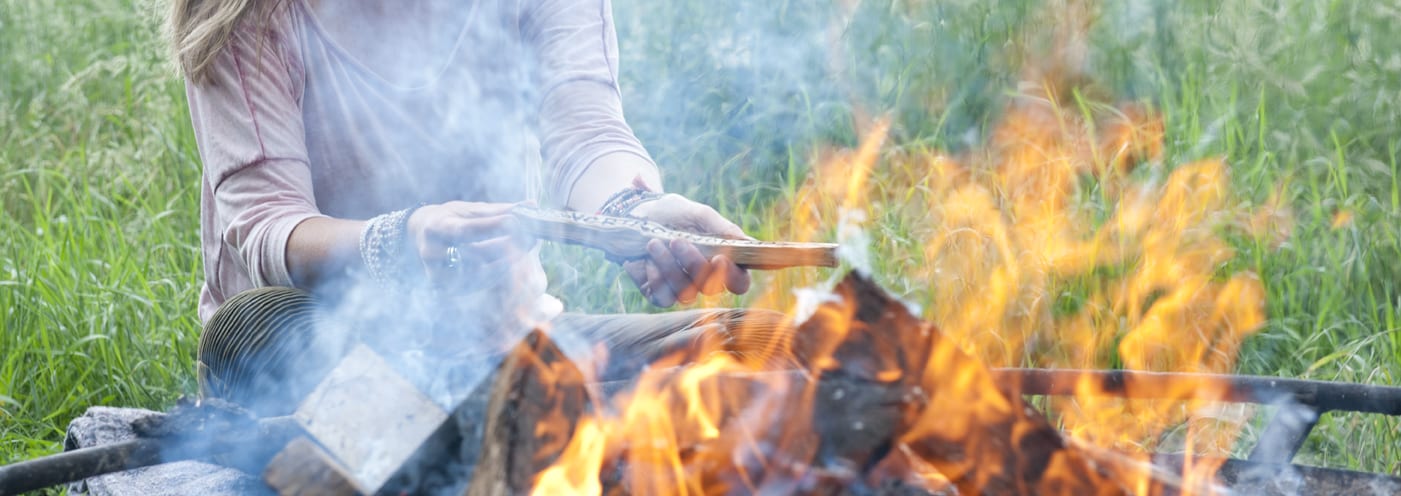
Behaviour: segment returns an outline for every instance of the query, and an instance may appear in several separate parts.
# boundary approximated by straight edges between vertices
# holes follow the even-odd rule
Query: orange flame
[[[757,365],[711,349],[667,357],[643,373],[632,391],[619,395],[579,422],[562,456],[536,479],[534,494],[600,494],[620,485],[637,494],[795,493],[832,483],[862,483],[852,466],[871,461],[868,474],[901,473],[907,483],[936,492],[1070,494],[1151,494],[1163,485],[1144,464],[1115,463],[1125,452],[1144,462],[1172,431],[1185,432],[1179,493],[1209,493],[1219,457],[1227,454],[1243,426],[1238,422],[1202,422],[1209,398],[1225,396],[1226,384],[1178,382],[1179,390],[1151,390],[1153,399],[1126,399],[1105,394],[1103,383],[1088,376],[1075,383],[1076,396],[1044,400],[1050,422],[994,380],[987,366],[1230,373],[1243,340],[1265,323],[1264,288],[1257,275],[1230,269],[1235,253],[1224,235],[1234,230],[1278,248],[1295,227],[1282,187],[1254,211],[1232,197],[1228,166],[1217,158],[1176,165],[1165,163],[1165,121],[1147,105],[1064,107],[1067,88],[1084,86],[1094,2],[1063,0],[1046,4],[1052,34],[1047,43],[1025,45],[1025,80],[1045,82],[1032,93],[1014,98],[982,147],[957,155],[934,150],[884,148],[891,122],[877,119],[854,149],[827,149],[816,154],[810,175],[764,219],[773,240],[861,242],[851,231],[866,229],[873,274],[889,276],[882,283],[915,302],[938,329],[899,317],[905,308],[884,309],[880,329],[863,320],[856,306],[793,291],[822,285],[817,272],[792,270],[755,274],[754,307],[789,310],[791,321],[805,321],[794,339],[765,342],[760,356],[799,356],[806,376],[756,373]],[[891,419],[873,411],[856,417],[870,425],[844,427],[865,434],[884,424],[896,442],[880,460],[858,460],[876,450],[858,449],[818,468],[826,436],[843,434],[823,421],[831,409],[859,403],[856,389],[824,389],[812,378],[832,371],[857,376],[865,394],[886,388],[900,392],[903,406]],[[1024,459],[1009,451],[1047,452],[1043,476],[1035,483],[1007,478]],[[1333,227],[1350,226],[1351,212],[1339,210]],[[1052,423],[1070,438],[1063,441],[1046,439]],[[1128,381],[1130,394],[1158,386]],[[834,43],[833,66],[842,65],[841,43]],[[704,296],[701,304],[720,306],[726,301]],[[1103,482],[1100,472],[1111,472],[1117,484]],[[1091,471],[1085,457],[1106,463]]]
[[[533,489],[533,494],[548,495],[573,494],[602,494],[602,486],[597,475],[601,472],[606,452],[606,437],[596,422],[590,418],[584,418],[576,428],[574,435],[561,455],[560,462],[549,467],[538,476]]]
[[[1278,247],[1291,234],[1294,221],[1279,190],[1260,209],[1247,210],[1231,194],[1228,165],[1216,158],[1171,167],[1163,163],[1165,124],[1149,107],[1132,104],[1086,114],[1063,112],[1052,89],[1043,98],[1019,97],[1009,107],[984,148],[956,156],[933,151],[882,151],[890,123],[878,120],[856,149],[821,152],[805,184],[778,204],[769,219],[788,219],[775,237],[796,241],[827,240],[844,235],[831,229],[854,218],[876,233],[867,249],[882,256],[875,272],[891,274],[896,291],[918,301],[948,339],[930,338],[935,329],[905,325],[914,335],[878,336],[858,324],[853,306],[826,304],[800,310],[791,290],[818,284],[810,270],[756,275],[755,307],[790,309],[819,327],[806,326],[795,342],[774,342],[765,354],[800,354],[808,371],[861,370],[869,383],[902,388],[926,407],[902,412],[897,446],[871,470],[902,471],[926,487],[994,488],[1005,440],[987,432],[990,426],[1009,425],[1015,441],[1045,434],[1041,424],[1023,417],[1027,409],[1019,396],[1003,394],[984,365],[1206,373],[1230,373],[1243,340],[1263,325],[1265,291],[1257,275],[1229,269],[1235,253],[1224,235],[1234,229]],[[641,494],[705,494],[796,491],[815,477],[842,480],[850,475],[806,468],[821,449],[818,386],[782,375],[727,379],[729,373],[754,373],[755,367],[722,353],[670,357],[644,372],[635,390],[614,399],[607,411],[584,419],[558,462],[538,477],[535,494],[601,494],[600,474],[621,466],[619,483]],[[1153,400],[1107,396],[1100,382],[1085,376],[1072,398],[1050,398],[1045,404],[1053,421],[1076,442],[1134,453],[1143,461],[1168,431],[1185,425],[1183,492],[1205,491],[1242,425],[1193,421],[1213,397],[1225,397],[1225,383],[1183,381],[1178,391],[1154,391]],[[1077,454],[1067,451],[1048,458],[1041,493],[1074,494],[1077,482],[1093,477]],[[1158,486],[1150,470],[1129,468],[1117,472],[1119,485],[1098,490],[1150,494]],[[935,459],[938,443],[957,441],[964,460]],[[1346,226],[1351,214],[1340,210],[1335,225]],[[1150,386],[1129,382],[1130,393]],[[854,346],[870,353],[851,355]]]
[[[910,278],[930,286],[930,317],[976,354],[995,365],[1229,373],[1243,339],[1264,324],[1264,286],[1252,273],[1223,271],[1235,253],[1221,234],[1234,225],[1262,225],[1261,214],[1233,209],[1226,165],[1218,160],[1205,160],[1165,171],[1160,167],[1162,120],[1135,106],[1117,112],[1106,136],[1093,136],[1093,126],[1078,116],[1060,114],[1049,100],[1025,99],[1009,109],[988,150],[969,154],[970,168],[951,171],[953,158],[908,162],[906,167],[927,167],[929,186],[922,191],[930,215],[922,259],[900,265]],[[1050,403],[1064,430],[1096,444],[1121,448],[1151,449],[1154,437],[1187,419],[1206,402],[1185,399],[1224,395],[1224,384],[1187,384],[1182,391],[1159,391],[1162,401],[1126,400],[1099,395],[1100,383],[1086,379],[1075,399],[1054,399]],[[1214,455],[1228,455],[1229,441],[1199,442],[1204,433],[1192,432],[1188,443],[1194,448],[1215,447]],[[1190,467],[1183,472],[1208,481],[1215,466]],[[1289,216],[1275,201],[1270,220],[1285,225]],[[1211,435],[1233,438],[1237,433],[1217,431]],[[1133,486],[1149,488],[1146,479]]]

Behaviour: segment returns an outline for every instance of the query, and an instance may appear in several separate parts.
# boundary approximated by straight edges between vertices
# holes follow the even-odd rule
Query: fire
[[[791,341],[772,343],[766,354],[795,356],[800,366],[787,373],[767,371],[714,349],[689,351],[651,366],[631,391],[617,396],[580,422],[563,456],[537,479],[535,494],[600,494],[618,486],[639,494],[821,493],[824,486],[898,483],[934,492],[1069,494],[1161,493],[1164,485],[1144,463],[1170,430],[1185,430],[1185,461],[1176,492],[1209,494],[1218,461],[1229,454],[1242,422],[1194,422],[1213,397],[1225,397],[1226,385],[1204,380],[1143,400],[1105,395],[1100,382],[1087,376],[1076,384],[1076,397],[1046,399],[1039,414],[1009,384],[997,384],[989,366],[1206,373],[1230,373],[1242,342],[1265,323],[1265,287],[1255,273],[1233,269],[1232,233],[1279,246],[1292,234],[1293,219],[1280,190],[1254,210],[1232,196],[1228,164],[1214,157],[1181,164],[1164,163],[1164,120],[1146,105],[1131,104],[1068,112],[1049,83],[1042,94],[1015,97],[983,147],[955,155],[931,150],[886,150],[890,122],[876,120],[855,149],[820,151],[804,185],[778,203],[769,219],[789,220],[775,237],[792,241],[868,240],[868,260],[850,260],[858,269],[889,278],[888,284],[921,305],[918,317],[858,276],[838,285],[832,297],[794,301],[794,289],[823,285],[810,270],[758,275],[755,307],[789,309],[799,331]],[[1334,226],[1347,226],[1351,214],[1340,210]],[[1128,382],[1129,392],[1156,386]],[[831,418],[861,420],[836,426]]]
[[[1163,122],[1141,107],[1127,106],[1108,117],[1113,123],[1101,136],[1079,115],[1060,114],[1050,99],[1024,98],[1009,108],[988,149],[965,156],[963,169],[949,156],[923,161],[931,171],[923,200],[930,215],[922,259],[901,262],[902,267],[914,268],[913,278],[931,286],[929,318],[991,365],[1094,369],[1117,368],[1151,371],[1230,373],[1242,341],[1264,323],[1264,288],[1254,273],[1225,271],[1234,254],[1223,234],[1235,225],[1257,226],[1254,235],[1277,236],[1259,213],[1233,209],[1226,164],[1212,158],[1170,169],[1160,162]],[[1125,400],[1097,395],[1098,382],[1085,380],[1077,398],[1051,400],[1052,413],[1070,434],[1098,445],[1147,451],[1167,428],[1183,423],[1203,404],[1184,400],[1224,389],[1224,384],[1190,384],[1181,391],[1159,392],[1164,401]],[[1214,448],[1207,454],[1225,456],[1237,432],[1215,430],[1209,442],[1198,432],[1188,439],[1193,449]],[[1208,480],[1215,466],[1185,469]],[[902,166],[921,167],[919,159]]]
[[[591,419],[583,419],[576,429],[575,434],[560,458],[568,463],[558,463],[551,466],[539,475],[534,488],[535,494],[602,494],[602,486],[597,475],[601,472],[604,459],[606,437],[597,424]]]
[[[537,478],[536,494],[600,494],[618,486],[639,494],[712,494],[815,491],[824,484],[870,484],[893,473],[912,486],[975,492],[1147,494],[1162,489],[1149,470],[1130,464],[1097,469],[1076,446],[1102,446],[1146,460],[1168,428],[1187,425],[1183,488],[1209,488],[1219,458],[1226,455],[1241,426],[1191,423],[1213,392],[1225,395],[1223,383],[1185,384],[1181,391],[1155,391],[1162,400],[1128,400],[1099,394],[1100,383],[1086,378],[1077,385],[1078,397],[1047,399],[1048,416],[1071,440],[1066,445],[1044,417],[994,381],[988,365],[1229,373],[1242,341],[1264,323],[1264,289],[1257,275],[1228,269],[1234,254],[1224,235],[1233,231],[1267,240],[1287,237],[1290,217],[1275,198],[1260,212],[1234,207],[1227,165],[1213,158],[1171,167],[1162,163],[1163,122],[1146,107],[1129,105],[1104,116],[1100,131],[1085,116],[1060,113],[1050,99],[1022,98],[1011,105],[985,148],[960,155],[881,152],[890,126],[878,121],[856,150],[827,152],[803,187],[781,205],[775,217],[792,219],[783,239],[830,240],[832,226],[846,220],[873,232],[895,224],[909,230],[902,236],[872,235],[871,252],[887,255],[885,267],[924,305],[923,316],[939,328],[918,322],[903,305],[874,295],[861,281],[842,283],[836,294],[793,316],[800,330],[791,342],[772,343],[771,353],[791,354],[802,363],[797,372],[768,374],[717,349],[690,351],[655,364],[626,392],[581,421],[562,457]],[[757,306],[797,309],[789,288],[817,285],[810,273],[795,271],[771,275]],[[826,420],[850,405],[864,405],[856,425],[832,425]],[[893,445],[862,445],[864,438],[892,440]],[[886,305],[884,313],[868,311],[870,305]]]
[[[963,155],[880,153],[889,125],[876,122],[858,150],[830,152],[804,187],[780,207],[793,222],[788,240],[823,240],[838,221],[863,211],[870,231],[892,222],[910,229],[907,238],[874,237],[872,251],[892,255],[889,265],[910,287],[927,287],[927,317],[939,330],[911,321],[881,322],[880,334],[852,301],[870,299],[850,292],[812,308],[794,342],[775,343],[773,352],[801,357],[806,374],[758,374],[754,367],[715,350],[699,350],[651,366],[630,392],[581,422],[560,461],[538,478],[537,493],[602,493],[601,478],[646,495],[709,495],[713,493],[806,492],[826,482],[856,483],[891,470],[926,488],[995,489],[1052,493],[1116,492],[1149,493],[1160,487],[1147,469],[1113,468],[1115,483],[1103,483],[1079,453],[1047,440],[1040,453],[1045,466],[1039,479],[1009,479],[1024,460],[1007,454],[1006,442],[1035,451],[1033,440],[1054,439],[1054,430],[993,379],[985,365],[1229,373],[1243,339],[1264,323],[1264,290],[1256,275],[1226,270],[1234,254],[1223,235],[1232,228],[1265,238],[1288,235],[1288,213],[1234,210],[1226,164],[1208,159],[1171,168],[1161,162],[1162,121],[1140,105],[1121,107],[1101,134],[1078,116],[1062,115],[1045,99],[1025,98],[1010,107],[986,149]],[[1204,426],[1190,421],[1206,402],[1187,399],[1224,395],[1224,384],[1185,384],[1181,391],[1156,391],[1161,399],[1120,399],[1098,394],[1101,384],[1086,378],[1077,388],[1080,397],[1048,399],[1049,416],[1075,441],[1132,453],[1144,461],[1169,427],[1188,425],[1183,488],[1208,488],[1219,459],[1237,435],[1238,426]],[[854,392],[832,387],[831,375],[900,393],[902,407],[891,413],[867,412],[868,426],[831,427],[821,416]],[[824,441],[856,428],[882,430],[896,441],[892,451],[850,443],[838,454]],[[757,301],[765,307],[796,308],[786,289],[816,283],[784,272]]]

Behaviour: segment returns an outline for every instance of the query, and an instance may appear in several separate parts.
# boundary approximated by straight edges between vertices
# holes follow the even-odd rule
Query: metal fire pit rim
[[[1000,383],[1015,383],[1020,394],[1070,396],[1097,395],[1144,399],[1191,399],[1237,403],[1269,404],[1289,400],[1315,409],[1320,413],[1331,411],[1346,411],[1401,416],[1401,387],[1332,381],[1250,375],[1114,370],[1035,368],[997,368],[991,370]],[[1194,384],[1223,384],[1226,388],[1185,388],[1183,383],[1190,382]],[[1087,380],[1097,381],[1099,387],[1084,391],[1077,386]],[[1183,390],[1191,393],[1183,396]]]
[[[1279,406],[1246,460],[1258,463],[1290,464],[1323,414],[1340,411],[1380,414],[1392,416],[1401,415],[1401,387],[1265,376],[1113,370],[1009,368],[992,370],[1000,384],[1013,383],[1013,389],[1021,394],[1061,396],[1099,395],[1143,399],[1196,400],[1275,405]],[[1091,388],[1079,387],[1087,380],[1098,382]],[[1205,384],[1219,385],[1224,387],[1187,387]]]

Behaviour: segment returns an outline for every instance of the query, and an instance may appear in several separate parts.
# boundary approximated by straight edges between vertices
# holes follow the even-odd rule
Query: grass
[[[867,184],[875,202],[868,227],[878,280],[931,314],[941,311],[933,289],[943,282],[910,265],[930,239],[917,202],[931,194],[909,178],[929,174],[906,157],[975,154],[987,141],[1019,83],[1067,23],[1087,18],[1082,57],[1086,77],[1073,82],[1066,112],[1093,116],[1121,101],[1144,102],[1164,118],[1163,168],[1217,156],[1229,165],[1233,208],[1256,209],[1278,202],[1292,215],[1291,233],[1281,243],[1238,233],[1229,236],[1234,255],[1218,271],[1256,273],[1265,288],[1267,324],[1241,347],[1236,370],[1245,373],[1392,385],[1401,383],[1401,88],[1401,11],[1380,2],[1286,0],[1105,2],[1080,19],[1064,1],[1000,0],[988,2],[868,2],[848,11],[782,2],[616,2],[626,103],[632,125],[665,169],[670,187],[710,202],[760,237],[782,238],[816,157],[856,146],[874,116],[889,116],[891,134]],[[192,361],[198,330],[195,308],[201,274],[197,227],[199,164],[184,103],[183,86],[165,64],[154,17],[142,0],[0,1],[0,310],[0,464],[57,451],[67,422],[92,404],[164,408],[193,389]],[[1330,414],[1315,431],[1300,462],[1401,475],[1401,421],[1374,416]],[[572,308],[600,311],[644,309],[615,270],[591,253],[551,247],[551,258],[587,257],[588,263],[553,267],[555,289]],[[757,282],[775,287],[812,283],[828,274],[761,274]],[[1081,304],[1091,283],[1057,296],[1070,308]],[[759,296],[707,300],[712,304],[750,304]],[[1081,193],[1092,197],[1102,185],[1087,178]],[[834,219],[827,219],[820,236],[834,236]]]
[[[199,167],[188,125],[176,115],[183,110],[181,87],[162,67],[147,20],[128,2],[52,4],[6,1],[0,11],[0,153],[0,240],[0,307],[5,311],[0,345],[0,460],[12,461],[57,451],[67,421],[93,404],[162,406],[192,387],[192,351],[199,327],[193,313],[200,263],[196,226]]]

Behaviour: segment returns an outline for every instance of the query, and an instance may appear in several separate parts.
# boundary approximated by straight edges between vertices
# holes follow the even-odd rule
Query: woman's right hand
[[[509,212],[517,204],[451,201],[445,203],[420,207],[408,218],[407,229],[412,251],[417,254],[429,283],[436,287],[455,287],[459,286],[488,287],[509,275],[513,267],[524,258],[536,241],[519,228],[515,216]]]

